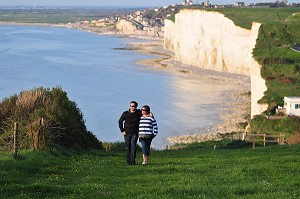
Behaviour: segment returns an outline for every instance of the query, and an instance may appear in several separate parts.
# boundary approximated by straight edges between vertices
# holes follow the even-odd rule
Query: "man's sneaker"
[[[147,165],[147,163],[145,162],[143,162],[142,165]]]

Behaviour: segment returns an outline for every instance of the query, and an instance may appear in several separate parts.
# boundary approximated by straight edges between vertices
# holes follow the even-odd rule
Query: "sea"
[[[123,112],[129,109],[130,100],[138,101],[140,109],[143,105],[149,105],[157,121],[159,131],[158,135],[153,141],[152,146],[157,149],[163,149],[168,145],[172,144],[167,141],[168,137],[199,134],[204,133],[210,128],[220,122],[221,109],[223,102],[229,101],[225,94],[234,90],[235,84],[228,82],[221,82],[205,78],[193,79],[179,74],[156,70],[149,70],[144,66],[137,64],[137,60],[154,57],[149,55],[139,54],[138,52],[114,49],[123,48],[127,43],[136,41],[136,39],[124,38],[109,36],[67,28],[12,25],[0,25],[0,101],[22,91],[40,87],[50,88],[59,86],[68,93],[69,98],[76,103],[83,114],[88,129],[102,142],[122,142],[124,139],[118,127],[118,120]]]

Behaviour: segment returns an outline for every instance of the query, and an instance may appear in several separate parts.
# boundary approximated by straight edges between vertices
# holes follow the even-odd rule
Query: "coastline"
[[[133,50],[139,53],[156,56],[154,58],[150,58],[139,60],[137,60],[137,64],[141,65],[143,70],[162,70],[166,72],[182,76],[185,78],[206,78],[218,81],[228,81],[236,83],[236,90],[232,93],[227,93],[225,96],[231,98],[230,102],[226,102],[220,105],[224,108],[217,109],[220,111],[220,123],[205,130],[204,134],[176,136],[167,138],[168,143],[176,144],[198,142],[213,140],[220,140],[229,135],[232,136],[237,132],[244,132],[247,121],[250,117],[250,77],[242,75],[227,73],[204,69],[183,64],[175,60],[172,52],[163,49],[163,39],[161,38],[138,35],[129,35],[119,34],[109,28],[100,28],[85,26],[81,26],[70,24],[58,24],[36,23],[12,23],[0,22],[0,25],[40,26],[51,27],[73,28],[82,31],[90,32],[102,35],[106,35],[118,37],[122,37],[146,40],[141,42],[133,42],[124,44],[124,48],[117,50]],[[245,124],[242,129],[241,124]]]
[[[134,42],[126,44],[127,48],[131,50],[134,49],[139,53],[156,56],[158,57],[138,60],[137,63],[144,66],[144,70],[162,70],[174,74],[183,76],[185,78],[205,78],[215,80],[217,81],[232,82],[236,85],[234,92],[225,94],[230,100],[230,101],[222,103],[218,109],[220,112],[220,122],[216,125],[212,126],[204,131],[204,134],[186,135],[171,137],[167,138],[167,141],[173,144],[185,144],[195,142],[200,142],[213,140],[217,141],[226,138],[231,138],[235,137],[240,138],[245,130],[250,118],[251,102],[250,85],[251,87],[250,77],[243,75],[215,71],[183,64],[175,60],[172,52],[163,49],[163,42],[156,40],[142,42]]]

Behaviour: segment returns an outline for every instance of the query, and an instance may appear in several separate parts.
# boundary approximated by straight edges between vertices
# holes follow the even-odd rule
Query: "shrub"
[[[12,133],[9,133],[13,127],[14,122],[19,122],[19,132],[20,148],[28,148],[39,149],[50,148],[58,144],[61,145],[77,149],[97,149],[101,148],[101,142],[90,132],[86,128],[82,113],[75,102],[69,100],[67,93],[58,87],[52,89],[40,87],[29,91],[23,91],[18,95],[13,95],[12,97],[4,99],[0,104],[0,140],[7,139],[6,137]]]
[[[275,120],[268,120],[265,116],[261,115],[262,116],[257,116],[252,119],[250,123],[251,128],[249,133],[254,134],[256,133],[261,134],[267,134],[278,135],[282,132],[286,137],[290,135],[296,130],[300,129],[300,118],[295,116],[283,118]]]
[[[290,144],[300,144],[300,132],[295,132],[287,139],[287,143]]]

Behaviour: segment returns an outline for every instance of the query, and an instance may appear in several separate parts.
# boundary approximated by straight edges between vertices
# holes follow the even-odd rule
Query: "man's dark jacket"
[[[131,113],[129,109],[129,111],[124,111],[119,120],[119,127],[121,132],[126,132],[126,134],[134,134],[139,132],[139,122],[142,115],[140,108],[139,110],[138,108],[135,112]]]

